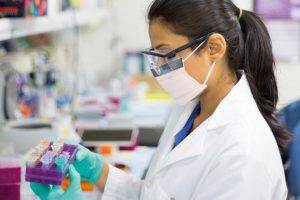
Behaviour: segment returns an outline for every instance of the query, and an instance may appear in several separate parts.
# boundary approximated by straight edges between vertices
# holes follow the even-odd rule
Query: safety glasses
[[[193,52],[197,51],[203,44],[208,38],[211,34],[209,34],[202,37],[192,41],[180,47],[168,52],[158,51],[153,50],[155,49],[147,49],[141,52],[144,54],[145,58],[149,63],[150,65],[150,69],[155,77],[160,76],[167,73],[171,71],[173,71],[181,67],[182,67],[182,62],[178,62],[180,59],[181,61],[184,59],[176,57],[177,53],[178,53],[188,48],[198,45],[198,46]]]
[[[147,49],[141,52],[143,53],[143,54],[155,56],[163,58],[167,58],[169,59],[175,57],[177,53],[178,53],[186,49],[201,43],[207,39],[211,34],[207,34],[209,35],[206,35],[190,42],[169,52],[162,52],[154,51],[154,49]]]

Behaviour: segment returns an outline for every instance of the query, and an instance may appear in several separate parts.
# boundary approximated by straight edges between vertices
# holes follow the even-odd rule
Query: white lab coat
[[[111,166],[102,200],[122,199],[131,200],[139,199],[148,200],[164,200],[168,199],[185,200],[195,199],[206,200],[286,200],[287,190],[281,158],[276,142],[270,129],[257,107],[252,95],[245,74],[219,105],[213,115],[195,130],[173,150],[174,137],[183,127],[198,102],[194,101],[185,106],[179,106],[173,111],[162,136],[156,153],[151,162],[145,181],[142,181]]]

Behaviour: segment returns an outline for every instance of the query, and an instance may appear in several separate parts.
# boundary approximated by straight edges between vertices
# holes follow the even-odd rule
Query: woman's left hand
[[[81,190],[80,180],[80,176],[78,172],[77,172],[72,164],[69,168],[70,184],[68,188],[65,192],[61,189],[61,186],[53,186],[52,189],[50,185],[49,185],[33,183],[29,183],[32,190],[36,195],[40,197],[41,200],[71,200],[69,199],[76,200],[83,200],[85,199]]]

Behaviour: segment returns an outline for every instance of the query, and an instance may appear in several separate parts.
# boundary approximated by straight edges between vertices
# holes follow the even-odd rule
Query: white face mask
[[[189,55],[184,59],[180,58],[169,62],[159,67],[159,69],[169,68],[176,68],[175,70],[167,73],[160,76],[156,76],[156,79],[162,87],[168,94],[174,98],[176,102],[182,105],[187,103],[191,101],[203,93],[203,92],[207,87],[207,83],[210,76],[215,66],[215,62],[213,63],[203,84],[201,84],[188,74],[185,69],[184,62],[187,60],[201,47],[202,43]],[[156,73],[153,70],[152,73]]]

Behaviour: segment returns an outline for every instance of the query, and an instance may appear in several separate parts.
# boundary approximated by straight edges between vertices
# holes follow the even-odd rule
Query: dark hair
[[[171,28],[173,32],[187,37],[192,40],[211,33],[222,33],[228,45],[227,55],[229,64],[232,69],[236,71],[240,69],[244,70],[250,86],[253,96],[260,111],[270,127],[274,135],[280,150],[283,151],[287,144],[290,138],[290,134],[287,129],[280,124],[275,115],[278,98],[278,92],[276,80],[274,73],[275,64],[270,37],[266,27],[257,15],[252,12],[243,10],[239,20],[240,9],[230,0],[156,0],[151,4],[148,15],[149,22],[155,19],[161,19]]]

